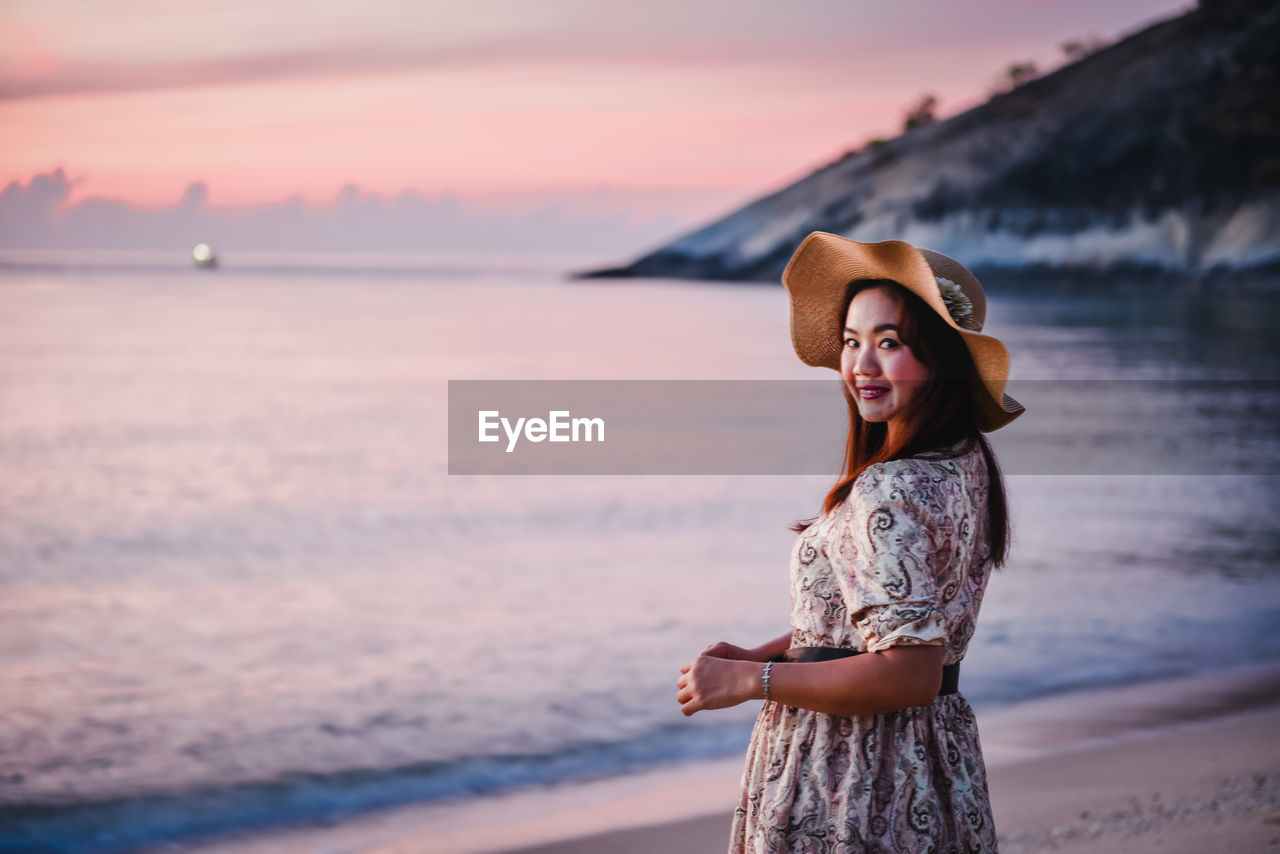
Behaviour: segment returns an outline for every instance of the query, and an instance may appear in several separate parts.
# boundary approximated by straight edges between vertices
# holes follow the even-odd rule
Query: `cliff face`
[[[861,241],[900,239],[948,254],[977,269],[1047,267],[1078,269],[1151,268],[1189,274],[1280,265],[1280,1],[1204,0],[1198,10],[1156,25],[953,118],[919,128],[883,144],[849,154],[801,180],[620,269],[590,274],[776,281],[795,246],[812,230],[828,231]]]

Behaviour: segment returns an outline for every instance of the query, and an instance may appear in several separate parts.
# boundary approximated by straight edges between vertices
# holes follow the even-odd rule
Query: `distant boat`
[[[193,252],[194,263],[197,268],[206,269],[213,269],[217,267],[217,259],[212,247],[205,243],[200,243],[195,246]]]

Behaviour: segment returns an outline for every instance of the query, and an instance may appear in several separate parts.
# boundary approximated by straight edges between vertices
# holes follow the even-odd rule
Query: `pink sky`
[[[1003,68],[1015,60],[1034,60],[1044,69],[1059,64],[1063,40],[1092,35],[1110,39],[1187,9],[1188,3],[1163,0],[883,0],[815,0],[790,4],[747,0],[621,4],[591,0],[474,0],[464,4],[413,0],[155,3],[150,0],[8,0],[0,11],[0,179],[22,181],[61,165],[76,182],[72,200],[105,196],[147,205],[172,205],[191,181],[205,181],[212,205],[259,204],[298,195],[310,201],[330,200],[349,182],[376,193],[553,194],[609,187],[670,193],[676,204],[714,204],[781,186],[872,137],[896,132],[906,106],[927,91],[938,95],[944,116],[982,100]]]

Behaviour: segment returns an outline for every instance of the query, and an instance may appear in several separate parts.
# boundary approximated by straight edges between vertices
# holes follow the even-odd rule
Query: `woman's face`
[[[863,420],[870,422],[889,422],[890,433],[895,432],[895,420],[904,413],[909,402],[929,378],[928,368],[916,359],[910,348],[903,342],[897,328],[900,305],[886,288],[872,287],[858,293],[849,304],[843,335],[844,345],[841,358],[841,374]]]

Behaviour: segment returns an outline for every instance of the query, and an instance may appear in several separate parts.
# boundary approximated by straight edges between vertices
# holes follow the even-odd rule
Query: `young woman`
[[[843,475],[826,497],[820,517],[794,527],[799,535],[791,554],[791,632],[750,649],[719,642],[682,667],[677,696],[685,715],[763,698],[749,748],[731,834],[730,852],[995,852],[996,842],[978,733],[972,709],[957,689],[959,663],[971,638],[989,573],[1006,560],[1009,532],[1003,477],[984,433],[997,429],[1020,415],[1024,408],[1003,391],[1008,375],[1008,352],[997,339],[981,334],[987,308],[982,288],[967,269],[945,256],[895,241],[865,245],[819,231],[805,238],[782,275],[790,296],[793,344],[803,362],[840,371],[850,419]]]

